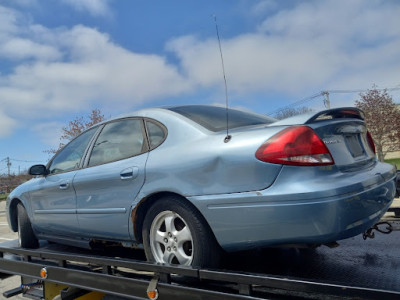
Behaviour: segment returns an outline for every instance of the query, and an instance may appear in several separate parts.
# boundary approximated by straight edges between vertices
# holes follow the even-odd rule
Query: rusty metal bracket
[[[149,299],[153,299],[154,300],[158,299],[159,293],[157,289],[157,285],[159,281],[159,275],[155,275],[151,280],[148,286],[147,291],[147,295]]]

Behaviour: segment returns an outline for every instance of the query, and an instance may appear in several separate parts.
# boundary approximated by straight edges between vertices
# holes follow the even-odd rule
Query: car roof
[[[163,118],[167,116],[171,117],[178,118],[194,125],[194,123],[210,131],[218,132],[226,129],[227,122],[229,118],[229,126],[231,129],[249,125],[270,124],[276,121],[276,120],[265,115],[258,114],[248,110],[233,108],[226,109],[226,107],[215,105],[192,104],[190,105],[184,105],[168,106],[152,108],[146,108],[141,110],[120,115],[116,117],[106,121],[107,122],[118,119],[132,117],[148,117],[157,119],[157,117]]]

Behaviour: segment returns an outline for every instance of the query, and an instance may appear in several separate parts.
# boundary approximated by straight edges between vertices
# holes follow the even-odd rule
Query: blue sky
[[[266,114],[326,90],[361,90],[371,88],[374,83],[380,88],[400,88],[400,1],[363,0],[291,1],[258,0],[181,1],[86,0],[0,0],[0,174],[8,172],[4,158],[11,157],[11,173],[17,173],[36,163],[45,163],[50,157],[42,151],[58,146],[62,127],[75,118],[86,115],[93,109],[99,108],[107,117],[146,107],[186,103],[221,104],[225,101],[223,80],[213,14],[217,17],[223,52],[231,107],[242,107]],[[330,93],[332,107],[353,106],[358,93]],[[323,109],[323,97],[317,97],[304,104],[314,109]],[[400,101],[400,90],[389,91],[396,103]]]

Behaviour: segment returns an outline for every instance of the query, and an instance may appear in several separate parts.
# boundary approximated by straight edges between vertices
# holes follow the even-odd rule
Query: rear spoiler
[[[312,112],[291,117],[275,122],[268,126],[286,126],[302,124],[308,124],[316,122],[337,119],[349,118],[354,119],[363,120],[365,119],[363,111],[357,108],[353,107],[344,107],[340,108],[336,108],[322,111],[316,113]]]
[[[357,108],[351,107],[342,107],[344,108],[339,108],[331,109],[319,112],[305,122],[305,124],[319,121],[336,119],[343,118],[354,118],[362,120],[366,119],[365,118],[363,111]]]

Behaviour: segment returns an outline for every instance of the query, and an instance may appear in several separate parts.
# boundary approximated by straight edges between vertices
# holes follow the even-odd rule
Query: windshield
[[[172,111],[181,114],[211,131],[218,132],[226,129],[226,108],[222,107],[201,105],[191,105],[189,106],[183,106],[167,108]],[[228,109],[229,130],[230,129],[247,126],[253,126],[265,124],[270,124],[276,121],[275,119],[255,113],[242,111],[235,109]]]

